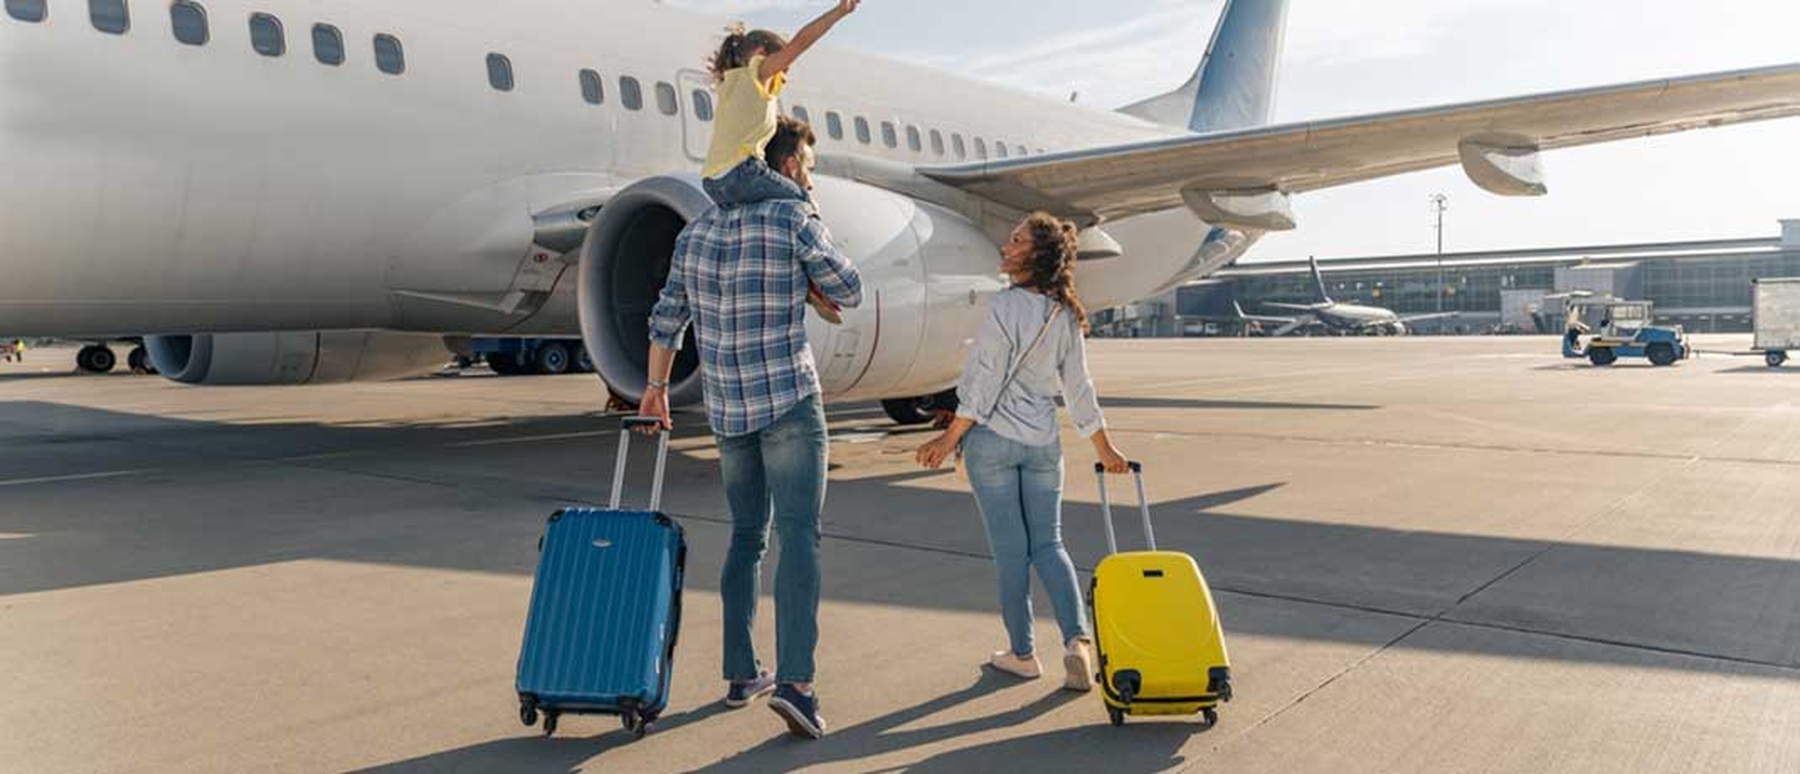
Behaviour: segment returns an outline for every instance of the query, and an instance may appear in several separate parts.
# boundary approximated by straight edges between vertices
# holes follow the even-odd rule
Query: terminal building
[[[1800,277],[1800,220],[1785,220],[1780,236],[1706,241],[1372,257],[1321,261],[1328,293],[1334,301],[1389,308],[1402,316],[1455,311],[1458,317],[1416,324],[1419,333],[1561,333],[1560,302],[1545,297],[1579,289],[1653,303],[1656,322],[1681,325],[1691,332],[1748,332],[1751,328],[1752,279],[1763,277]],[[1158,297],[1095,314],[1095,335],[1114,337],[1168,337],[1243,334],[1245,327],[1237,321],[1234,302],[1250,315],[1265,314],[1264,302],[1312,303],[1315,294],[1305,259],[1238,264]]]

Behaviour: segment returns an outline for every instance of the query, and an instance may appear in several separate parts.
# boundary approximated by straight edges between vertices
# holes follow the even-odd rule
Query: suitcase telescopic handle
[[[645,427],[658,428],[658,446],[649,511],[659,512],[662,498],[665,468],[670,434],[661,430],[662,422],[656,417],[632,416],[623,418],[609,505],[610,510],[618,510],[621,506],[624,478],[631,441],[631,437],[636,429]]]
[[[1107,478],[1104,464],[1096,462],[1095,469],[1099,484],[1099,491],[1109,555],[1118,553],[1118,546],[1113,523],[1112,511],[1107,486]],[[1128,465],[1134,477],[1145,537],[1149,550],[1156,551],[1156,545],[1143,478],[1142,464],[1133,460]]]

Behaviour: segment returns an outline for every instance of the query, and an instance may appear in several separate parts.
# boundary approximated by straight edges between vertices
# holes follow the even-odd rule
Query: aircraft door
[[[695,161],[704,161],[709,148],[716,104],[710,78],[700,71],[684,70],[678,74],[677,87],[683,126],[684,149],[688,157]]]

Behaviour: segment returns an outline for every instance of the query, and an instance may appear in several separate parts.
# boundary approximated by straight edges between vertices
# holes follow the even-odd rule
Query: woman
[[[1101,463],[1111,472],[1126,472],[1129,464],[1109,440],[1086,365],[1084,341],[1087,315],[1072,284],[1078,231],[1073,224],[1039,212],[1018,226],[1002,249],[1001,269],[1014,284],[995,296],[968,360],[958,389],[959,409],[950,429],[917,450],[918,463],[936,469],[960,447],[997,564],[1000,605],[1011,648],[993,654],[989,662],[994,668],[1029,679],[1043,674],[1034,650],[1030,574],[1034,568],[1052,601],[1065,646],[1066,688],[1087,692],[1092,686],[1091,642],[1074,567],[1061,541],[1062,456],[1054,397],[1060,391],[1080,433],[1091,440]]]

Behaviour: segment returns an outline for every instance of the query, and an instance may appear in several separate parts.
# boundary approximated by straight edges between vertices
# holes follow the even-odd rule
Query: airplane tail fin
[[[1164,125],[1182,127],[1198,133],[1214,132],[1266,125],[1272,118],[1278,67],[1283,49],[1289,0],[1226,0],[1211,40],[1199,66],[1190,79],[1175,91],[1121,108],[1120,112]]]
[[[1319,265],[1315,257],[1309,257],[1309,263],[1311,276],[1314,284],[1318,303],[1331,303],[1332,301],[1328,294]]]

